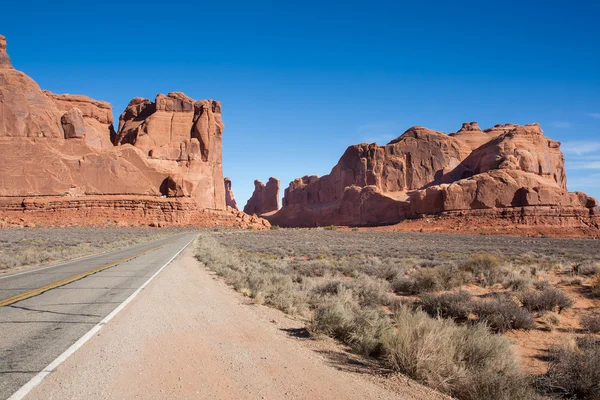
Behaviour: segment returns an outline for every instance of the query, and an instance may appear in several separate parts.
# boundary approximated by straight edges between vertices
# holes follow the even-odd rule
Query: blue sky
[[[224,122],[224,174],[231,177],[238,204],[243,206],[253,190],[253,180],[275,176],[282,180],[282,191],[297,176],[328,173],[348,145],[365,141],[387,142],[415,124],[447,132],[456,131],[464,121],[478,121],[482,128],[505,122],[520,123],[540,122],[547,136],[562,142],[567,161],[569,190],[582,190],[600,198],[600,25],[597,20],[600,8],[598,2],[512,1],[492,2],[430,1],[407,5],[399,1],[263,1],[182,2],[50,2],[5,2],[0,15],[0,33],[6,36],[14,66],[32,76],[43,88],[59,93],[81,93],[113,103],[116,120],[132,97],[154,98],[157,93],[181,91],[196,99],[210,98],[222,101]]]

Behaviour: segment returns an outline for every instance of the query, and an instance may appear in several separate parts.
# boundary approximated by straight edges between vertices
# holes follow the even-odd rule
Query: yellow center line
[[[102,271],[141,256],[165,246],[174,243],[177,239],[172,241],[152,248],[136,254],[132,256],[124,258],[112,263],[103,265],[93,269],[76,275],[35,289],[1,300],[0,301],[0,307],[8,306],[20,301],[39,295],[45,292],[68,284],[84,278],[88,276]]]

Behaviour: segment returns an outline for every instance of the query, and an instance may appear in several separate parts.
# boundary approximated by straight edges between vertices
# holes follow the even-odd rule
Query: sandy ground
[[[191,246],[172,264],[168,267],[124,310],[35,389],[27,399],[241,399],[442,399],[446,398],[403,377],[377,375],[365,362],[348,354],[332,341],[319,341],[303,338],[303,324],[267,307],[254,305],[228,287],[199,265],[193,257],[193,250]]]

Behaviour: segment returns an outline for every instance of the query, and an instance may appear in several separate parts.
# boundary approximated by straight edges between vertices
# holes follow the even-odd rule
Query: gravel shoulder
[[[369,368],[342,351],[337,344],[327,341],[315,341],[298,337],[303,325],[280,312],[266,307],[253,305],[200,266],[193,256],[195,250],[191,246],[168,267],[131,303],[94,337],[29,394],[28,399],[106,399],[110,398],[171,399],[273,399],[277,398],[302,399],[442,399],[447,398],[402,377],[382,377],[366,372]]]

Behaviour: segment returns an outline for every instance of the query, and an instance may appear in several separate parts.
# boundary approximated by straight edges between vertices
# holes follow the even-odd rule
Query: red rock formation
[[[596,220],[598,202],[584,193],[567,193],[564,160],[559,143],[543,136],[541,128],[536,124],[521,126],[512,124],[500,125],[482,131],[475,122],[465,123],[459,131],[449,135],[420,127],[411,128],[398,138],[383,146],[365,143],[349,147],[328,176],[307,176],[294,180],[285,191],[282,209],[274,214],[265,216],[273,224],[284,226],[365,225],[391,224],[425,214],[477,210],[488,210],[496,215],[498,210],[510,210],[530,208],[529,215],[551,215],[557,223],[565,223],[561,218],[586,218]],[[549,211],[548,207],[554,207],[560,211]]]
[[[244,208],[244,212],[248,214],[253,214],[260,215],[278,210],[279,206],[279,190],[280,182],[277,178],[270,177],[266,185],[258,180],[254,180],[255,189],[251,197]]]
[[[24,73],[14,70],[6,53],[6,39],[0,36],[0,170],[0,199],[12,206],[0,208],[0,213],[11,216],[28,214],[42,220],[61,215],[85,223],[96,223],[93,218],[78,218],[76,213],[118,218],[147,225],[150,218],[168,223],[210,223],[196,216],[208,209],[231,214],[234,222],[241,218],[226,209],[222,168],[221,137],[223,130],[220,103],[210,100],[194,101],[181,93],[157,96],[155,103],[142,99],[134,99],[120,117],[118,135],[112,128],[113,118],[110,104],[79,95],[59,95],[42,91],[36,83]],[[41,200],[52,198],[51,206],[31,208],[21,201],[26,197],[34,204],[46,204]],[[269,224],[257,219],[263,228]],[[257,222],[249,220],[242,223],[248,225]],[[127,195],[127,202],[119,200]]]
[[[234,194],[232,190],[232,183],[230,178],[226,177],[225,179],[224,177],[225,193],[225,197],[226,205],[231,208],[235,210],[238,210],[237,203],[235,199]]]
[[[86,96],[81,95],[59,94],[61,95],[54,94],[48,91],[44,91],[44,94],[52,100],[60,111],[66,113],[73,109],[79,109],[83,116],[83,120],[85,124],[85,133],[84,138],[86,143],[91,147],[106,149],[114,147],[110,138],[115,136],[113,121],[112,106],[107,102],[94,100]]]
[[[8,68],[13,67],[11,63],[10,58],[7,53],[7,44],[6,39],[4,36],[0,35],[0,68]]]

